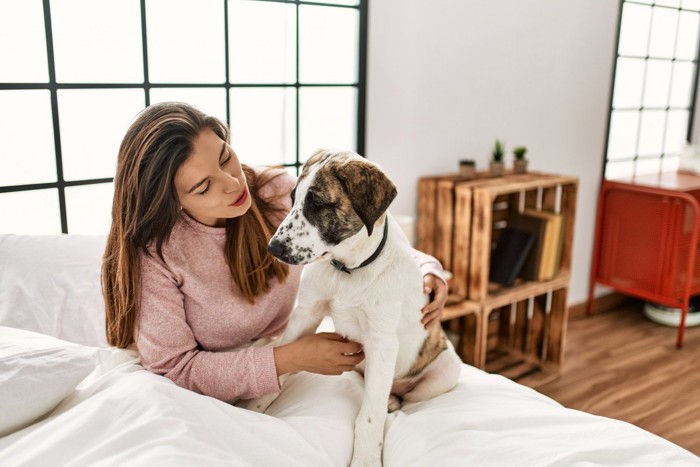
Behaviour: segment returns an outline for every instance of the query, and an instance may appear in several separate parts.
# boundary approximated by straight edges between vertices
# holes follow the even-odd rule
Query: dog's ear
[[[374,224],[377,220],[387,209],[397,194],[396,186],[384,173],[381,169],[370,163],[362,161],[353,161],[333,166],[333,173],[340,182],[350,201],[353,208],[363,222],[367,229],[368,235],[372,234]]]

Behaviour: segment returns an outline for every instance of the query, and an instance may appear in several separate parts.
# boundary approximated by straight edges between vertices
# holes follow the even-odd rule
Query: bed
[[[21,236],[0,234],[0,466],[72,465],[121,466],[159,465],[180,466],[348,466],[352,447],[353,424],[363,389],[358,375],[324,376],[301,373],[292,376],[280,397],[265,414],[254,413],[184,389],[141,368],[136,351],[110,348],[105,343],[103,305],[99,287],[99,269],[105,238],[98,236]],[[628,423],[568,409],[542,394],[504,378],[463,364],[459,385],[448,393],[428,401],[408,405],[389,415],[385,431],[384,466],[700,466],[700,459],[684,449]]]

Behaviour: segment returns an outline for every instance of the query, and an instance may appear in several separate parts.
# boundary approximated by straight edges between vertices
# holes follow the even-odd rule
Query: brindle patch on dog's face
[[[308,160],[293,192],[294,202],[291,210],[270,241],[270,252],[284,262],[291,264],[308,264],[328,253],[336,245],[360,231],[365,226],[352,206],[351,202],[341,183],[335,175],[337,167],[349,161],[365,161],[359,156],[352,153],[335,154],[325,151],[319,151]]]

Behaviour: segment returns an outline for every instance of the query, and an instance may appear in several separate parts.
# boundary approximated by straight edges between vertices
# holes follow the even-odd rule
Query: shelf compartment
[[[502,372],[506,362],[518,361],[518,375],[532,374],[528,367],[539,368],[540,372],[550,375],[556,374],[563,363],[563,353],[565,344],[568,315],[567,299],[568,287],[564,285],[536,294],[515,298],[509,303],[505,304],[495,300],[489,305],[483,305],[481,314],[482,330],[482,347],[479,352],[480,360],[477,366],[488,370],[500,366]]]

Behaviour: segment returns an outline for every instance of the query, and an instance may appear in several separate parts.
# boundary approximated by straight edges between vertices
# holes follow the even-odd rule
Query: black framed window
[[[320,147],[345,147],[364,154],[367,14],[367,0],[101,0],[25,0],[0,4],[0,128],[0,233],[35,234],[57,233],[102,234],[108,231],[113,190],[112,184],[119,142],[134,116],[148,104],[169,100],[186,101],[230,124],[233,145],[243,162],[253,165],[283,165],[295,174],[313,149]]]
[[[679,164],[680,154],[685,143],[691,140],[698,80],[698,52],[700,16],[700,0],[621,0],[616,59],[609,118],[604,175],[606,179],[626,178],[637,175],[677,170]]]

